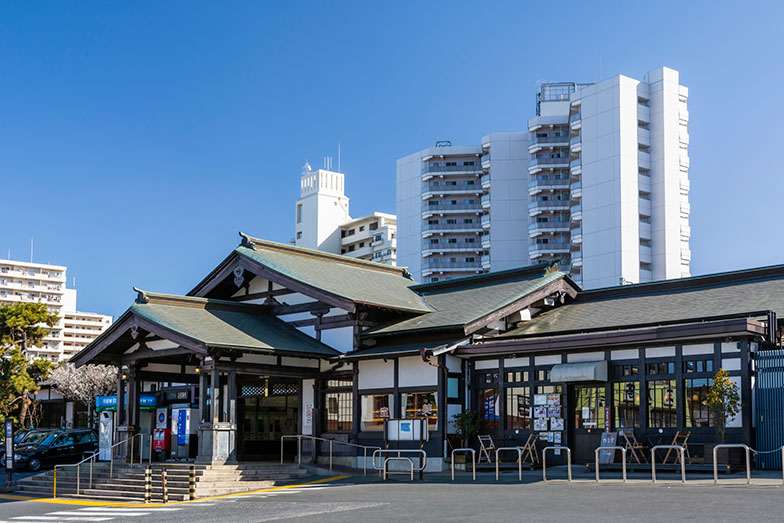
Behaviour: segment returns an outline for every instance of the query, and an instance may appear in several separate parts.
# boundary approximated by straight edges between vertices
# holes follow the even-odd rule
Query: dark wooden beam
[[[200,354],[190,349],[181,346],[174,348],[157,350],[153,350],[149,348],[144,349],[140,349],[132,353],[122,355],[118,360],[123,364],[127,364],[147,360],[170,357],[172,356],[191,355],[195,356]]]
[[[186,374],[139,370],[136,374],[137,379],[145,381],[165,382],[186,383],[199,383],[199,374]]]
[[[243,362],[232,363],[230,362],[217,361],[219,362],[206,363],[202,368],[202,372],[209,371],[216,369],[220,371],[229,371],[234,370],[241,374],[247,374],[302,378],[316,378],[320,372],[318,368],[268,365]]]
[[[293,304],[295,305],[282,304],[270,306],[270,312],[277,316],[281,315],[296,314],[306,312],[310,312],[314,314],[326,314],[331,310],[330,306],[320,302],[309,302],[311,303]]]
[[[280,296],[291,294],[295,293],[295,291],[289,289],[283,288],[285,289],[277,289],[270,291],[251,293],[241,296],[230,298],[231,300],[236,301],[247,301],[259,299],[263,299]]]

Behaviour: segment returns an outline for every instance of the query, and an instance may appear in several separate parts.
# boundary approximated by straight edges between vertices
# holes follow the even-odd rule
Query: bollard
[[[163,504],[168,503],[168,498],[167,473],[165,467],[161,470],[162,486],[162,500]]]
[[[144,481],[145,479],[144,492],[144,503],[149,504],[151,500],[151,468],[146,466],[145,471],[145,476]]]
[[[53,499],[56,499],[56,474],[57,468],[55,465],[53,473]],[[783,448],[783,454],[784,452],[784,446]]]
[[[191,464],[189,471],[189,500],[195,500],[195,467]]]

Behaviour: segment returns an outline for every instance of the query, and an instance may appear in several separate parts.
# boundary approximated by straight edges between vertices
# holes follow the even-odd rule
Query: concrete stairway
[[[197,498],[254,490],[292,483],[307,475],[307,470],[296,465],[268,463],[248,463],[235,465],[195,465],[195,494]],[[146,465],[115,465],[111,477],[108,463],[98,463],[93,466],[91,486],[89,479],[89,465],[82,465],[78,492],[75,466],[57,470],[57,497],[83,497],[105,501],[128,502],[144,502],[144,470]],[[168,463],[164,464],[152,464],[151,493],[153,501],[162,502],[161,469],[166,468],[169,501],[187,500],[189,495],[189,463]],[[23,495],[51,497],[53,489],[53,471],[47,472],[19,480],[16,492]]]

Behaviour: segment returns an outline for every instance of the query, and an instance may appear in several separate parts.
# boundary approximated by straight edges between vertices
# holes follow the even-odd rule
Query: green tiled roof
[[[541,314],[517,329],[504,334],[501,338],[518,337],[565,332],[577,332],[591,330],[611,330],[643,324],[652,324],[769,310],[774,311],[780,318],[784,311],[784,266],[770,267],[643,284],[632,285],[581,292],[574,301]]]
[[[547,264],[541,264],[533,267],[447,281],[442,284],[425,284],[416,287],[428,305],[433,308],[434,312],[370,330],[362,334],[366,336],[397,333],[405,331],[415,331],[450,328],[462,330],[464,326],[506,306],[565,277],[564,273],[558,271],[546,272]]]
[[[432,311],[420,296],[410,288],[418,284],[411,279],[406,269],[322,252],[243,236],[245,240],[242,245],[236,248],[237,253],[271,270],[319,290],[357,303],[419,313],[424,313]]]
[[[329,357],[338,355],[339,352],[307,335],[276,317],[265,314],[258,306],[240,304],[220,300],[147,293],[142,293],[144,299],[132,305],[129,311],[155,324],[184,336],[208,347],[223,348],[236,348],[244,350],[267,352],[274,351]]]

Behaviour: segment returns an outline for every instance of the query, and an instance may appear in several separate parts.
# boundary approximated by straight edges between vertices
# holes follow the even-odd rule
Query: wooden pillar
[[[237,375],[236,370],[232,369],[228,375],[228,422],[233,425],[237,425],[237,399],[238,395],[237,380]]]
[[[140,383],[137,378],[135,370],[132,366],[128,373],[128,381],[127,386],[128,390],[126,406],[127,413],[127,425],[133,427],[139,427],[140,399],[139,395],[140,391]]]
[[[211,385],[211,404],[210,421],[214,425],[220,422],[220,394],[219,371],[213,367],[211,374],[210,387]]]
[[[125,420],[124,416],[125,412],[124,405],[124,386],[122,367],[118,368],[117,383],[117,391],[116,422],[117,427],[121,426],[125,424]]]

